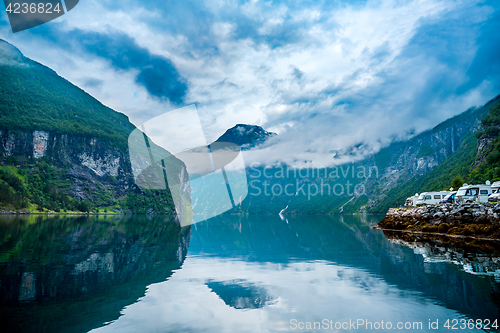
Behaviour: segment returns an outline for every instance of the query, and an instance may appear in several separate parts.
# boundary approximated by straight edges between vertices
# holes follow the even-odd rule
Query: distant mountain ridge
[[[259,168],[248,168],[250,194],[242,204],[241,211],[252,213],[278,213],[286,207],[286,214],[324,214],[366,212],[377,213],[385,213],[388,208],[404,203],[407,197],[417,192],[448,189],[456,175],[470,182],[489,180],[500,180],[500,161],[500,146],[498,135],[500,128],[500,95],[481,107],[470,109],[404,141],[394,142],[377,153],[357,162],[324,169],[312,169],[295,172],[287,165],[269,166],[263,165]],[[363,190],[353,194],[355,186]],[[485,126],[483,119],[490,119]],[[493,117],[487,116],[497,110]],[[480,138],[478,151],[478,141],[475,136]],[[488,167],[493,163],[496,167]]]
[[[240,146],[242,150],[248,150],[259,146],[265,143],[268,139],[277,135],[276,133],[266,131],[261,127],[257,125],[238,124],[233,127],[227,130],[222,136],[218,138],[215,142],[228,142],[236,144]]]

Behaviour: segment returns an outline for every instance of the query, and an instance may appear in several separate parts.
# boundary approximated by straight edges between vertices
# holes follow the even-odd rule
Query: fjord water
[[[383,232],[370,228],[380,220],[381,216],[318,216],[224,215],[183,228],[173,218],[138,216],[0,216],[0,320],[3,332],[188,332],[376,331],[398,331],[396,324],[422,325],[399,331],[454,331],[444,326],[447,320],[460,322],[455,327],[461,331],[481,331],[475,328],[461,328],[460,320],[488,319],[492,322],[500,316],[500,263],[497,243],[485,243],[475,247],[438,240],[413,239]],[[438,329],[429,329],[429,322],[438,323]],[[354,329],[350,323],[364,323]],[[387,330],[388,321],[393,327]]]

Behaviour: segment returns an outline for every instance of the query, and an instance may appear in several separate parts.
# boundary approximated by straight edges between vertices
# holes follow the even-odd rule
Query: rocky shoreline
[[[480,239],[500,239],[500,203],[476,203],[474,204],[453,204],[431,205],[415,208],[392,208],[387,212],[386,217],[379,222],[377,228],[388,230],[395,230],[413,233],[442,234],[453,236],[457,236],[470,237]]]
[[[148,215],[146,214],[135,214],[131,213],[129,214],[125,213],[107,212],[73,212],[55,212],[51,211],[43,212],[19,211],[0,211],[0,215]]]

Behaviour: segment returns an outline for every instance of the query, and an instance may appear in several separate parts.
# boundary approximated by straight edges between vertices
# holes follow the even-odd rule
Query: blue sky
[[[473,106],[480,106],[500,93],[500,1],[395,0],[362,1],[191,1],[82,0],[71,12],[47,24],[14,34],[10,30],[5,11],[0,16],[0,37],[15,45],[27,56],[48,66],[110,107],[127,115],[137,125],[169,110],[196,103],[208,141],[218,138],[227,128],[239,123],[257,124],[279,133],[279,142],[271,148],[259,152],[253,157],[265,160],[312,160],[322,165],[333,163],[332,151],[363,143],[360,155],[372,153],[393,139],[424,130]]]

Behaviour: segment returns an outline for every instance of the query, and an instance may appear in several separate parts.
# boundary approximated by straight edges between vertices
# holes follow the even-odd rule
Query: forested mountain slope
[[[151,213],[173,213],[174,207],[169,190],[145,191],[135,185],[128,149],[128,136],[135,129],[126,116],[107,107],[45,66],[23,56],[19,49],[0,39],[0,210],[57,211],[85,211]],[[179,178],[184,165],[179,162]]]

